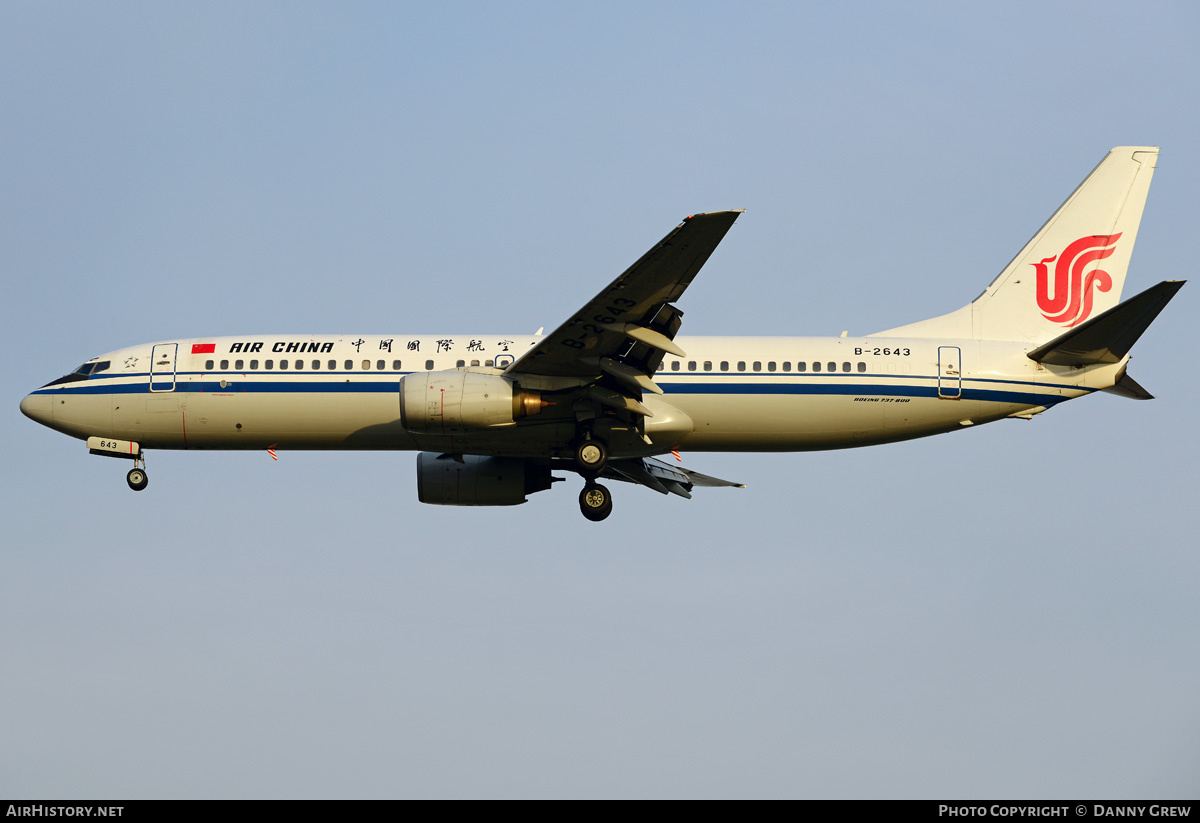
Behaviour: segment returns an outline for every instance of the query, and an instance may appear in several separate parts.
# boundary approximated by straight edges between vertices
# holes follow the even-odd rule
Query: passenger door
[[[175,383],[176,359],[178,343],[156,344],[152,349],[150,387],[150,392],[170,392],[175,390]]]

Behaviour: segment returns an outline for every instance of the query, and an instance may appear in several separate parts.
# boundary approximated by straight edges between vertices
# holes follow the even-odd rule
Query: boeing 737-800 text
[[[419,500],[445,505],[513,505],[551,486],[555,471],[577,472],[584,480],[579,506],[589,520],[603,520],[612,510],[611,494],[599,479],[621,480],[688,497],[695,486],[738,486],[655,458],[676,451],[796,451],[855,447],[927,436],[1011,417],[1029,418],[1070,399],[1105,390],[1137,399],[1150,397],[1126,372],[1131,347],[1183,283],[1167,280],[1122,303],[1120,297],[1158,152],[1150,146],[1113,149],[975,301],[950,314],[861,337],[679,337],[679,300],[741,211],[691,215],[551,334],[333,335],[254,335],[176,340],[132,346],[104,354],[24,397],[20,409],[39,423],[86,441],[91,453],[132,459],[127,481],[135,491],[146,488],[145,449],[415,449]]]

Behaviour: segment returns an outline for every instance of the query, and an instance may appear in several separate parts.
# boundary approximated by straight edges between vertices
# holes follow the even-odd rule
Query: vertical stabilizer
[[[1119,302],[1158,153],[1157,147],[1117,147],[1110,152],[976,300],[956,312],[880,334],[919,337],[953,337],[1042,343],[1115,306]]]

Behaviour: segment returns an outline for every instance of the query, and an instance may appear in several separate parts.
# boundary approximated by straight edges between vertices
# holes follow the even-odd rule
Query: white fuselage
[[[400,420],[399,381],[404,375],[460,368],[496,374],[541,339],[521,335],[319,336],[262,335],[169,341],[120,349],[88,362],[108,367],[36,390],[23,401],[22,410],[41,423],[78,438],[103,437],[138,442],[142,448],[195,449],[395,449],[537,457],[551,456],[574,436],[574,419],[551,412],[464,436],[412,434]],[[1033,415],[1060,402],[1114,385],[1126,363],[1081,368],[1044,366],[1026,358],[1023,344],[974,340],[774,337],[681,337],[676,340],[687,356],[668,355],[653,378],[665,393],[643,397],[653,415],[644,421],[648,443],[624,448],[624,454],[661,454],[677,448],[692,451],[793,451],[853,447],[920,437],[1011,416]],[[521,384],[548,393],[562,387],[551,377]]]

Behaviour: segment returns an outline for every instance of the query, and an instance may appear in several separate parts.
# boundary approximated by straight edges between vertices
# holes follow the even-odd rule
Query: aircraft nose
[[[35,421],[48,426],[52,418],[52,406],[51,399],[48,395],[31,394],[24,397],[19,405],[23,414]]]

